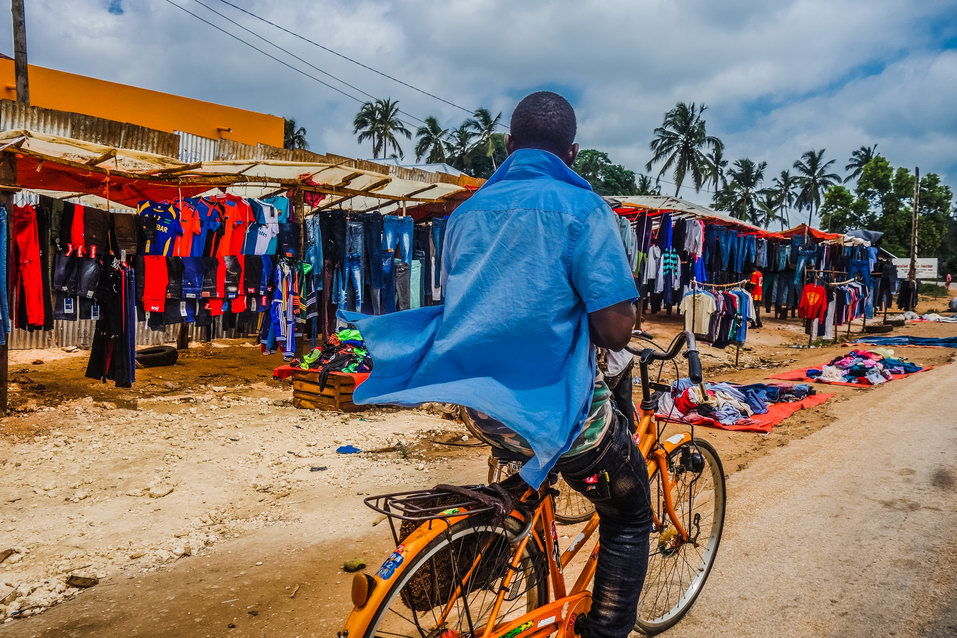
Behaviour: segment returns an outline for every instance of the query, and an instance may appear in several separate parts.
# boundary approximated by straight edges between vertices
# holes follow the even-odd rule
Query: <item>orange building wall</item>
[[[170,132],[181,131],[208,138],[224,138],[251,145],[261,143],[282,148],[284,139],[284,122],[283,118],[87,77],[31,65],[29,69],[30,96],[32,105],[40,107],[83,114]],[[14,63],[12,59],[0,59],[0,98],[16,100]]]

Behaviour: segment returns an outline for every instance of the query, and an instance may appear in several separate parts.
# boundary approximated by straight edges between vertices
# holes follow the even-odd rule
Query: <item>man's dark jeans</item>
[[[588,615],[588,630],[591,638],[626,638],[632,630],[636,619],[638,601],[647,568],[650,532],[652,525],[647,467],[634,442],[633,437],[622,416],[616,412],[614,423],[597,446],[591,450],[559,462],[557,468],[571,487],[585,495],[595,506],[600,518],[599,531],[600,545],[595,578],[592,607]],[[596,475],[600,477],[606,472],[608,476],[608,489],[587,490],[591,485],[585,480]]]

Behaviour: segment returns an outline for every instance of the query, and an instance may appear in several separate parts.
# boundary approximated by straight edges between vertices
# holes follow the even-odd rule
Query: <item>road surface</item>
[[[957,368],[949,365],[871,390],[845,390],[855,395],[840,405],[841,416],[826,428],[767,454],[731,477],[728,525],[713,574],[695,608],[667,637],[933,637],[957,635]],[[41,615],[0,626],[0,637],[183,636],[331,636],[348,607],[348,576],[328,577],[345,558],[386,556],[389,544],[381,527],[373,529],[355,502],[342,511],[343,535],[333,543],[311,534],[308,524],[254,534],[216,549],[211,555],[184,560],[162,571],[114,579]],[[473,475],[484,473],[484,461],[476,458],[467,469]]]

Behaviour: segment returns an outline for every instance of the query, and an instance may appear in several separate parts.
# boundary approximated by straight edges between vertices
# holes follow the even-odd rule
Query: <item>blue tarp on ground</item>
[[[957,348],[957,337],[950,337],[938,338],[911,336],[894,336],[892,337],[867,337],[856,340],[854,343],[863,343],[882,346],[909,346],[932,347]]]

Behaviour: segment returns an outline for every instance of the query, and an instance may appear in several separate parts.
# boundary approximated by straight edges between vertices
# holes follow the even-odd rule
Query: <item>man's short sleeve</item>
[[[591,313],[624,301],[634,301],[638,295],[614,213],[608,207],[601,207],[592,211],[583,221],[572,248],[571,261],[571,274],[572,284],[585,304],[587,312]]]

